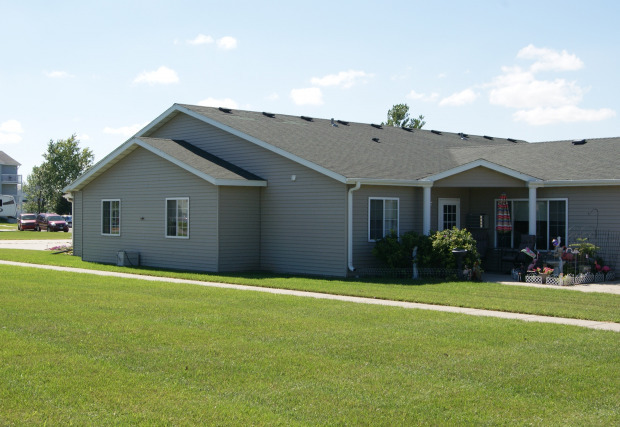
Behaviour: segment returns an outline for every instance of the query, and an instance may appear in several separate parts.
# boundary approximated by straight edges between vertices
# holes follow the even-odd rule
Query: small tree
[[[396,104],[387,112],[387,122],[382,122],[382,125],[389,126],[408,128],[417,129],[421,129],[426,123],[424,120],[424,116],[420,115],[417,119],[409,117],[409,106],[406,104]]]
[[[28,200],[24,208],[30,211],[42,212],[53,211],[59,214],[71,214],[71,204],[63,197],[62,189],[77,178],[92,165],[94,155],[89,148],[80,149],[79,144],[80,142],[73,133],[68,139],[55,141],[49,140],[47,152],[43,154],[45,161],[39,166],[35,166],[27,179],[27,183],[24,187],[24,192],[27,196]]]

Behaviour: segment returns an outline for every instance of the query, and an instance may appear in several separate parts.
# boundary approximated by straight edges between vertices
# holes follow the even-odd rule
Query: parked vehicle
[[[37,215],[36,224],[36,230],[39,231],[43,230],[50,231],[61,231],[68,232],[69,230],[68,224],[66,222],[60,215],[53,213],[42,213]]]
[[[23,213],[18,216],[17,223],[17,227],[19,231],[30,230],[36,230],[36,214],[30,213]]]
[[[15,201],[14,196],[10,195],[0,195],[0,217],[6,217],[15,218],[17,214],[16,205]]]
[[[70,228],[72,228],[72,215],[63,215],[62,217],[67,223]]]

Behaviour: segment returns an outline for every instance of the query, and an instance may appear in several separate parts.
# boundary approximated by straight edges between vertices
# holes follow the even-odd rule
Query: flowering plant
[[[554,271],[554,269],[549,267],[545,267],[541,268],[540,267],[536,269],[536,272],[539,274],[544,274],[549,275],[553,273]]]

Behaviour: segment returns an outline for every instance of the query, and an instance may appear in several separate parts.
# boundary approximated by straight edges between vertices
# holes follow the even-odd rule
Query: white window
[[[438,201],[438,230],[440,231],[448,229],[452,229],[453,227],[460,228],[460,199],[448,199],[440,198]]]
[[[399,234],[399,198],[369,198],[369,214],[368,237],[369,242],[375,241],[384,237],[392,232]]]
[[[189,198],[166,198],[166,237],[185,238],[189,238]]]
[[[120,200],[116,199],[112,199],[110,200],[102,200],[101,216],[102,220],[101,225],[101,231],[102,235],[120,236]]]

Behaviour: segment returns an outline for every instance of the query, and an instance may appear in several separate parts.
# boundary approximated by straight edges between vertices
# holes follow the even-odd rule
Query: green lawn
[[[49,271],[0,265],[0,425],[60,424],[283,425],[419,425],[501,424],[506,425],[620,425],[620,339],[617,333],[584,328],[340,302],[241,291]]]
[[[45,232],[47,231],[38,232],[31,230],[17,231],[17,224],[0,223],[0,240],[45,240],[49,239],[53,240],[60,239],[72,239],[72,229],[69,229],[69,232]]]
[[[620,322],[620,295],[578,292],[567,289],[550,289],[503,285],[492,283],[466,282],[427,283],[408,280],[340,280],[320,278],[281,276],[263,274],[229,275],[215,275],[177,272],[140,268],[120,267],[80,261],[79,257],[55,255],[48,251],[35,251],[0,249],[0,259],[24,262],[143,274],[268,287],[312,291],[343,295],[347,295],[455,306],[495,310],[561,317],[576,318],[603,321]]]

